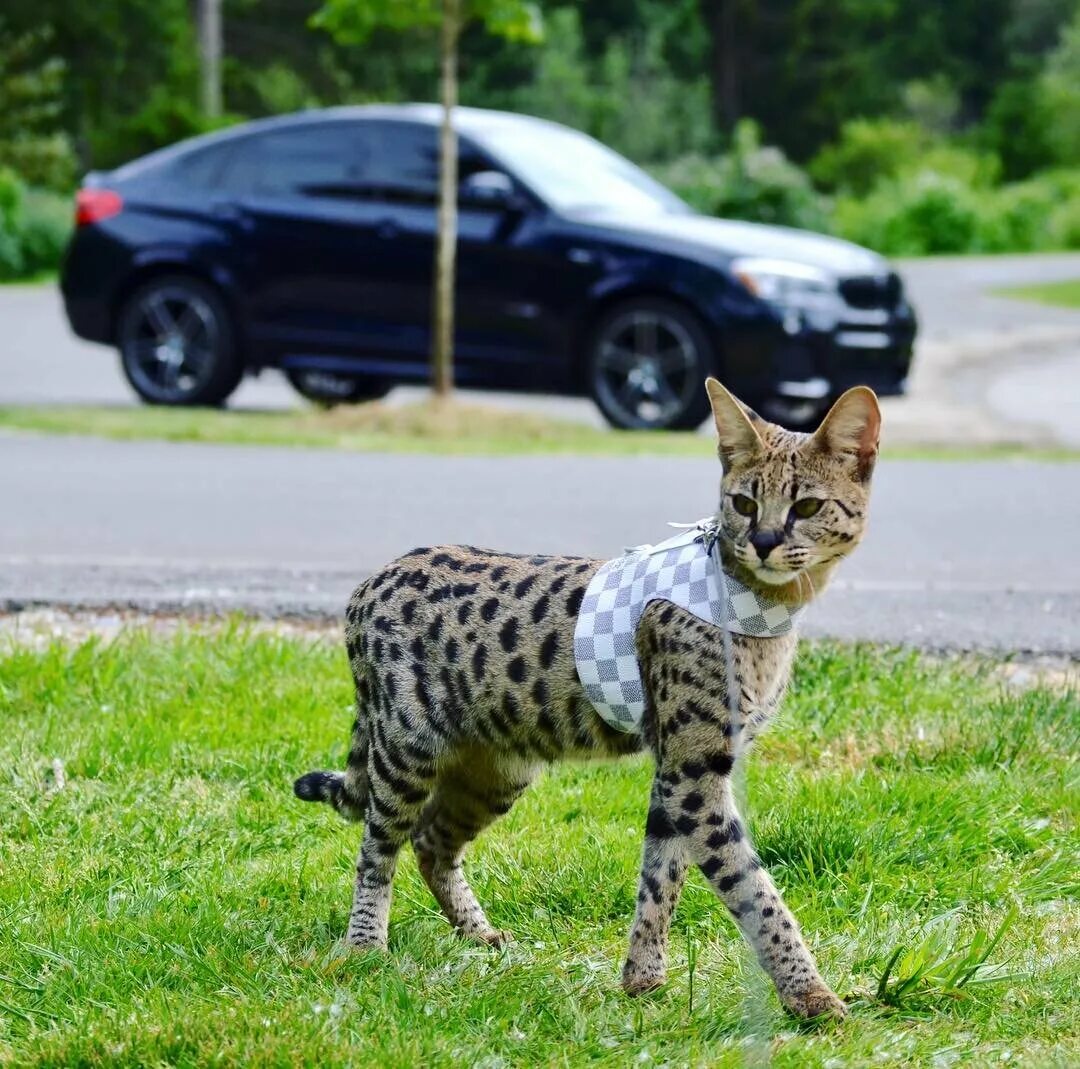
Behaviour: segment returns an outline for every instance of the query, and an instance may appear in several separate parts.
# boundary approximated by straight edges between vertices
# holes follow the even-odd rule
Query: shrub
[[[814,180],[825,188],[860,196],[866,196],[882,178],[895,178],[910,161],[919,159],[924,149],[927,138],[924,130],[914,122],[902,122],[886,119],[872,120],[860,119],[845,123],[836,142],[821,149],[809,164],[809,171]]]
[[[71,208],[67,199],[43,190],[27,190],[11,170],[0,170],[0,280],[8,281],[31,277],[58,267],[71,230]]]
[[[656,176],[693,206],[704,213],[723,217],[794,226],[817,230],[828,230],[828,220],[825,201],[814,189],[809,177],[777,148],[761,145],[759,129],[752,121],[744,120],[737,125],[731,150],[720,157],[687,156],[653,169]]]
[[[1053,210],[1048,221],[1047,230],[1050,246],[1066,249],[1080,249],[1080,198],[1074,198],[1061,203]]]
[[[19,232],[24,262],[23,269],[25,275],[30,276],[58,269],[72,230],[73,222],[73,213],[70,199],[39,189],[31,189],[26,192]]]
[[[836,203],[834,221],[838,233],[851,240],[890,255],[918,255],[967,252],[975,248],[979,225],[978,205],[974,194],[958,180],[926,172],[914,179],[882,183],[865,199],[842,197]]]
[[[956,179],[971,186],[989,187],[998,181],[1002,165],[994,152],[980,151],[932,134],[915,122],[877,119],[873,120],[855,120],[844,125],[838,141],[822,149],[809,165],[809,173],[822,187],[857,196],[867,196],[883,181],[914,177],[925,171]]]

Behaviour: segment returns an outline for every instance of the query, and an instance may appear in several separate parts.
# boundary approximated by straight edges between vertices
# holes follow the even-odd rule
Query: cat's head
[[[809,575],[811,590],[818,576],[824,579],[838,560],[850,553],[864,534],[873,471],[878,452],[880,413],[875,393],[867,387],[854,387],[839,397],[814,434],[792,432],[766,421],[736,399],[712,377],[705,382],[718,432],[718,450],[723,468],[719,517],[725,537],[725,553],[760,582],[779,587]]]

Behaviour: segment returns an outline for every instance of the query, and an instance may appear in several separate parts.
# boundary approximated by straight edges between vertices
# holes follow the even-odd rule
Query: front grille
[[[845,301],[850,307],[861,309],[894,309],[899,302],[902,294],[902,285],[899,276],[893,272],[881,275],[859,276],[840,280],[839,289]]]

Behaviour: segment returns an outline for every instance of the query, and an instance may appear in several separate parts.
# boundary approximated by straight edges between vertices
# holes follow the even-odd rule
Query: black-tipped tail
[[[333,805],[335,797],[343,790],[344,775],[340,773],[321,771],[312,771],[298,778],[294,783],[294,794],[302,800],[313,802],[325,802]]]
[[[299,799],[310,802],[324,802],[330,805],[347,820],[358,821],[363,819],[365,798],[352,796],[349,791],[349,785],[346,774],[336,772],[312,771],[298,778],[294,783],[294,793]]]

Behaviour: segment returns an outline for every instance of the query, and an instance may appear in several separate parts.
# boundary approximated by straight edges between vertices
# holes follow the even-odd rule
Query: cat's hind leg
[[[536,765],[524,760],[486,750],[471,749],[459,755],[453,764],[440,770],[437,787],[411,834],[420,870],[450,923],[465,937],[497,947],[512,939],[510,933],[493,928],[464,874],[462,864],[465,848],[482,830],[508,810],[528,786],[536,772]]]
[[[417,821],[435,785],[437,746],[423,743],[423,711],[397,709],[397,723],[387,731],[383,727],[390,717],[382,718],[375,724],[368,744],[367,799],[364,834],[357,862],[353,903],[349,919],[347,939],[350,944],[363,948],[386,948],[392,884],[399,852]]]

